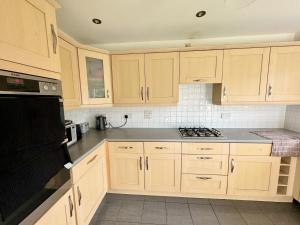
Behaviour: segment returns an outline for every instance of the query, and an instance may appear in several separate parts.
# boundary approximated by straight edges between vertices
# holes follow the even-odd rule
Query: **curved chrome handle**
[[[209,180],[213,178],[209,177],[195,177],[198,179],[205,180]]]
[[[74,206],[70,195],[68,196],[70,211],[70,217],[74,216],[73,215]]]
[[[108,99],[110,97],[109,92],[109,90],[107,88],[106,95]]]
[[[197,157],[197,159],[206,160],[214,159],[211,157]]]
[[[82,196],[80,191],[79,186],[77,186],[78,199],[78,203],[79,207],[81,204]]]
[[[96,155],[90,159],[87,163],[87,165],[94,161],[97,157],[99,155]]]
[[[272,87],[269,83],[268,92],[268,93],[269,98],[272,94]]]
[[[58,43],[57,37],[54,26],[55,25],[51,24],[51,30],[53,41],[53,53],[56,54],[57,52],[57,41]]]
[[[234,163],[234,159],[231,159],[231,173],[233,173],[235,168]]]
[[[193,80],[193,82],[205,82],[207,80],[205,79],[197,79]]]
[[[224,85],[223,90],[223,97],[226,97],[227,95],[226,85],[225,87]]]
[[[145,88],[141,87],[141,94],[140,92],[141,96],[142,102],[144,99],[144,89]]]
[[[163,149],[167,149],[167,147],[157,147],[159,146],[155,147],[155,149],[161,149],[159,150]]]
[[[148,161],[148,156],[146,156],[146,170],[150,169],[149,168]]]
[[[133,147],[131,146],[120,146],[117,148],[122,149],[133,149]]]
[[[148,86],[146,92],[147,92],[146,95],[147,93],[147,98],[149,101],[149,88]]]
[[[141,156],[139,162],[140,166],[140,170],[142,170],[142,158]]]

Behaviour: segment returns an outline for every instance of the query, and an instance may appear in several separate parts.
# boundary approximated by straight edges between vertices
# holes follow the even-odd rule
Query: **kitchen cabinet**
[[[211,50],[209,51],[198,51],[180,52],[180,83],[221,83],[222,77],[223,50]]]
[[[35,224],[36,225],[76,225],[75,204],[74,205],[73,191],[71,188],[68,192],[63,195],[63,197],[54,204]]]
[[[259,196],[268,197],[276,195],[279,173],[280,163],[280,157],[262,156],[230,156],[229,163],[228,188],[228,195],[253,196]]]
[[[299,65],[300,58],[300,46],[290,46],[288,47],[272,47],[271,50],[269,70],[268,81],[268,91],[266,100],[269,102],[300,103],[300,87],[299,89],[300,77],[299,75],[300,71],[300,63]]]
[[[213,98],[213,102],[217,104],[230,104],[258,102],[265,102],[266,91],[268,70],[270,48],[252,48],[250,49],[238,49],[224,50],[223,69],[223,73],[222,84],[218,84],[214,85]]]
[[[113,87],[114,97],[114,104],[144,104],[146,100],[145,97],[145,85],[144,62],[144,54],[131,54],[127,55],[113,55],[112,58]]]
[[[66,108],[70,108],[79,107],[81,104],[81,95],[80,84],[78,64],[78,59],[77,48],[63,39],[59,38],[59,48],[61,67],[61,79],[63,95],[64,103],[64,107]]]
[[[107,187],[106,158],[106,143],[98,149],[84,159],[77,165],[72,169],[72,180],[74,184],[73,188],[75,197],[75,203],[77,218],[78,225],[85,225],[89,223],[98,207],[105,195],[107,191]]]
[[[78,49],[79,66],[81,86],[82,96],[82,103],[85,105],[96,105],[111,104],[112,102],[111,80],[110,55],[83,49]]]
[[[109,142],[109,151],[110,173],[110,181],[111,189],[116,190],[134,190],[138,191],[140,190],[144,190],[144,164],[143,147],[143,143],[139,142]]]
[[[299,203],[300,201],[300,157],[298,157],[297,162],[296,172],[295,175],[294,186],[293,195],[294,199],[296,199]]]
[[[46,0],[2,0],[0,10],[0,25],[1,29],[0,42],[0,52],[1,66],[5,61],[28,66],[23,72],[31,73],[31,67],[33,71],[32,74],[36,73],[36,68],[51,72],[60,72],[59,52],[58,45],[57,29],[55,11],[55,7]],[[10,68],[4,68],[15,71],[14,67]],[[38,74],[45,76],[44,73]]]
[[[181,164],[180,143],[176,143],[144,142],[145,152],[145,190],[151,192],[155,191],[160,192],[180,192],[180,184]]]

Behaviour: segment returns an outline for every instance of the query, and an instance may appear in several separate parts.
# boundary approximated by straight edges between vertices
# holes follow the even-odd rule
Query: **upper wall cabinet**
[[[88,105],[94,105],[111,104],[112,102],[111,80],[111,76],[110,59],[109,55],[83,49],[78,49],[79,64],[81,85],[82,97],[82,103]]]
[[[145,103],[145,98],[144,94],[145,88],[144,60],[144,54],[131,54],[129,55],[113,55],[112,58],[113,85],[114,99],[114,104],[136,104]]]
[[[0,41],[0,59],[6,61],[41,69],[54,72],[60,72],[60,66],[58,50],[58,42],[55,9],[48,1],[44,0],[1,0],[0,15],[0,26],[1,30]]]
[[[173,52],[171,53],[153,53],[145,55],[145,65],[146,87],[146,102],[151,104],[172,103],[178,103],[179,81],[179,52]]]
[[[272,102],[278,102],[295,103],[300,102],[300,90],[299,86],[300,82],[300,46],[291,46],[289,47],[272,47],[271,51],[268,82],[267,101]]]
[[[269,58],[269,48],[252,48],[250,49],[240,49],[224,50],[223,70],[223,74],[222,85],[220,84],[214,85],[213,101],[218,104],[223,103],[233,103],[235,104],[240,103],[263,102],[265,101],[267,78]]]
[[[222,68],[223,54],[223,50],[215,50],[210,51],[202,51],[180,52],[180,83],[221,83],[222,77]]]
[[[59,39],[60,58],[61,64],[61,78],[63,94],[64,103],[64,107],[67,108],[79,107],[81,103],[80,81],[79,76],[78,61],[77,48],[60,38]]]

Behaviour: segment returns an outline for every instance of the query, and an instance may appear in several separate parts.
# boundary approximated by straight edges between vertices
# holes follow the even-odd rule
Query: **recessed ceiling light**
[[[103,22],[99,19],[95,18],[91,20],[93,21],[92,22],[95,24],[101,24]]]
[[[205,16],[206,15],[206,11],[202,10],[203,11],[200,11],[196,13],[196,17],[200,17],[198,18]]]

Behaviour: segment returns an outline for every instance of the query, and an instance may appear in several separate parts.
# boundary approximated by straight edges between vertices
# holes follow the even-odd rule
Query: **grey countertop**
[[[284,129],[240,129],[234,128],[224,129],[220,129],[224,136],[225,137],[219,138],[182,138],[179,133],[177,129],[173,128],[124,128],[120,129],[108,129],[105,131],[98,131],[95,129],[90,129],[88,133],[84,134],[82,139],[75,144],[69,147],[69,151],[72,162],[75,164],[101,144],[106,140],[111,141],[164,141],[187,142],[204,142],[243,143],[272,143],[272,140],[261,137],[250,132],[252,131],[263,130],[280,130],[291,133],[292,132]]]

